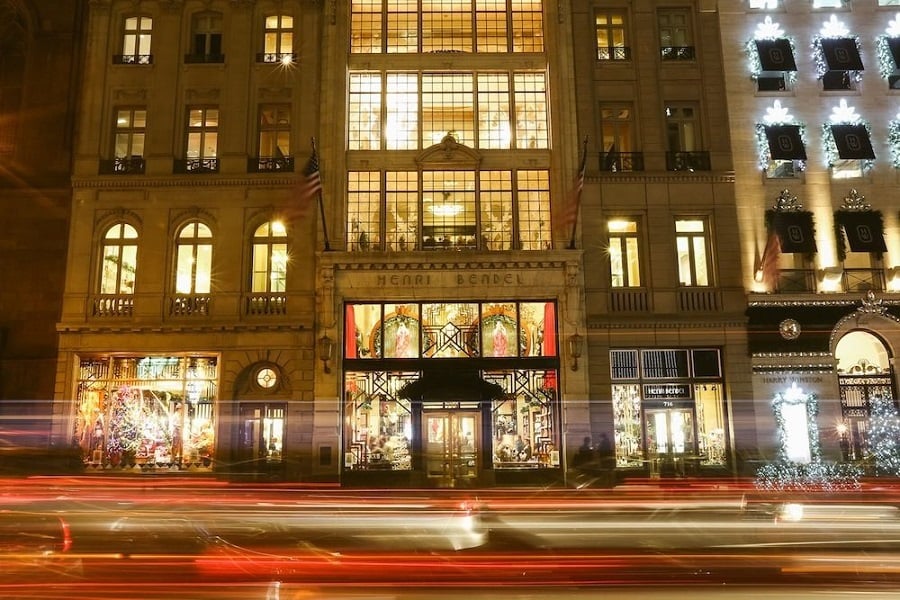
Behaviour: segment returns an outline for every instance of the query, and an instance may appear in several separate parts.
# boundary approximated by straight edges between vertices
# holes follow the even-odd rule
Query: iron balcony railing
[[[881,269],[873,268],[844,268],[842,276],[842,283],[844,292],[859,292],[874,291],[879,292],[885,290],[885,281],[884,274]]]
[[[149,65],[153,64],[153,56],[149,54],[144,55],[113,55],[113,64],[126,65]]]
[[[603,172],[619,172],[644,171],[644,158],[642,152],[601,152],[599,156],[599,169]]]
[[[185,54],[184,58],[184,62],[188,64],[216,64],[225,62],[225,54]]]
[[[294,157],[290,156],[284,156],[282,157],[252,157],[248,159],[248,172],[254,173],[277,172],[294,172]]]
[[[130,157],[117,157],[111,160],[100,160],[99,173],[102,175],[118,175],[141,174],[145,173],[145,162],[143,157],[136,156]]]
[[[189,159],[175,159],[173,170],[175,173],[186,174],[215,173],[219,171],[219,163],[218,158],[191,158]]]
[[[280,53],[274,52],[272,53],[257,53],[256,58],[256,62],[261,63],[293,63],[297,61],[297,54],[292,52],[288,53]]]
[[[781,293],[810,293],[815,292],[816,288],[815,283],[815,272],[811,269],[781,269],[778,273],[778,277],[776,283],[776,292]]]
[[[631,60],[631,51],[630,47],[613,46],[615,47],[599,47],[597,58],[602,61],[624,61]]]
[[[666,152],[666,167],[668,171],[711,171],[711,166],[709,151],[676,151],[676,152]]]
[[[661,59],[665,61],[680,61],[695,60],[695,47],[691,46],[665,46],[660,48]]]

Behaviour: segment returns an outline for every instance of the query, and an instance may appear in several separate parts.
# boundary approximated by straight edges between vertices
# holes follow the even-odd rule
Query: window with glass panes
[[[680,219],[675,221],[676,241],[676,254],[679,283],[684,286],[709,286],[711,277],[708,252],[708,234],[706,221],[702,219]]]
[[[384,250],[388,251],[460,249],[506,250],[512,249],[542,250],[550,247],[549,173],[545,170],[527,170],[437,171],[351,171],[348,176],[347,248],[351,251]]]
[[[138,232],[132,225],[125,223],[116,223],[107,229],[103,237],[101,251],[101,263],[99,289],[100,294],[133,294],[135,290],[135,280],[137,264]]]
[[[639,170],[640,164],[635,164],[635,158],[633,154],[634,126],[634,118],[633,109],[630,104],[620,104],[601,104],[600,109],[600,136],[602,148],[601,153],[601,169],[605,171],[628,171]]]
[[[191,60],[198,62],[222,62],[224,59],[222,47],[222,15],[218,13],[203,13],[194,16],[192,20],[192,27],[193,39]]]
[[[212,246],[212,233],[208,226],[200,222],[190,222],[182,227],[179,231],[176,243],[176,259],[175,290],[176,294],[210,294]]]
[[[611,279],[610,284],[612,288],[635,287],[641,287],[639,251],[639,235],[638,224],[635,220],[625,219],[612,219],[607,222],[607,227],[609,239],[609,253]]]
[[[264,35],[264,49],[260,58],[260,62],[274,63],[294,60],[294,42],[293,35],[294,20],[292,16],[286,15],[270,15],[265,18]]]
[[[349,150],[408,150],[429,148],[451,133],[457,142],[473,148],[494,149],[545,149],[549,147],[549,132],[548,101],[544,72],[496,71],[488,72],[442,72],[432,73],[356,72],[350,74],[348,100]]]
[[[151,43],[153,19],[148,16],[130,16],[125,18],[124,25],[122,54],[121,62],[131,64],[151,64]]]
[[[286,291],[286,273],[288,261],[288,253],[287,232],[284,224],[279,221],[270,221],[262,224],[255,230],[252,243],[252,258],[251,291],[255,293],[282,293]]]
[[[291,131],[290,104],[266,104],[259,107],[259,138],[258,157],[263,158],[269,158],[282,159],[291,155]]]
[[[218,128],[219,120],[219,110],[215,107],[189,107],[188,112],[188,122],[186,156],[189,159],[209,159],[217,157]]]
[[[114,158],[120,159],[129,158],[141,158],[144,154],[144,149],[146,125],[146,109],[142,107],[121,107],[116,110],[116,117],[114,139]]]
[[[351,53],[445,53],[449,52],[486,53],[543,53],[543,9],[541,0],[351,0]]]
[[[614,11],[597,11],[595,15],[595,24],[598,60],[630,60],[629,49],[626,45],[625,16],[622,12]]]

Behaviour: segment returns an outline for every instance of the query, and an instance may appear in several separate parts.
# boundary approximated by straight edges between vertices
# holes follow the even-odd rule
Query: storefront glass
[[[399,391],[405,385],[419,378],[419,374],[414,372],[347,372],[345,376],[345,468],[357,470],[411,470],[410,447],[413,434],[410,401],[399,398]]]
[[[555,383],[557,379],[557,371],[516,370],[504,372],[490,372],[483,374],[486,380],[500,384],[507,393],[505,398],[493,402],[492,438],[492,461],[494,469],[515,469],[559,466],[560,460],[559,454],[558,413],[554,400],[557,394]]]
[[[146,356],[142,357],[102,357],[82,359],[80,364],[73,443],[80,448],[86,467],[96,469],[122,468],[143,471],[177,468],[209,469],[214,459],[215,404],[217,397],[217,361],[216,357]]]

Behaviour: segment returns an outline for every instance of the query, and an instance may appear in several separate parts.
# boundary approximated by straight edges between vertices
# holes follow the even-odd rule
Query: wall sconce
[[[323,362],[323,371],[327,374],[332,373],[328,362],[332,360],[334,353],[335,345],[334,341],[327,334],[323,334],[321,338],[318,341],[318,352],[320,360]]]
[[[572,358],[571,369],[573,371],[578,371],[578,358],[580,358],[582,354],[582,349],[583,337],[577,333],[573,333],[567,340],[568,346],[568,350],[571,360]]]

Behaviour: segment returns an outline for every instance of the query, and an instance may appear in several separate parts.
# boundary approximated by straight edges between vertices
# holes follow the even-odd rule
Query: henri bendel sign
[[[643,398],[646,400],[671,399],[691,399],[691,389],[689,384],[675,383],[666,383],[664,384],[643,384]]]

